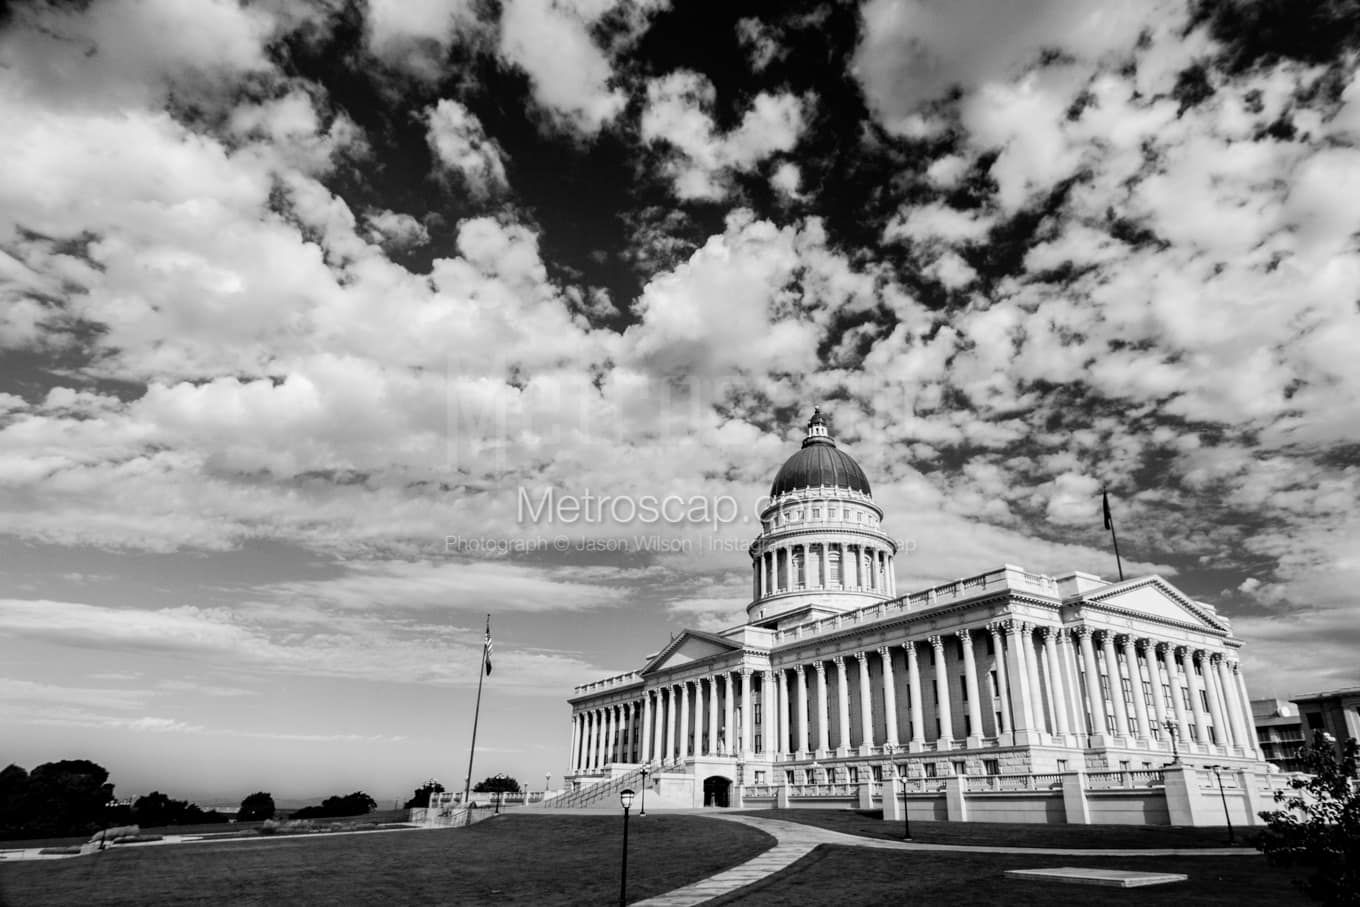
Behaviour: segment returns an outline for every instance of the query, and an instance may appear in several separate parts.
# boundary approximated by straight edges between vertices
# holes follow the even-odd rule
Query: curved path
[[[1068,849],[912,843],[856,836],[789,821],[729,813],[724,814],[710,813],[711,817],[754,827],[775,837],[776,845],[748,862],[687,886],[635,903],[634,907],[693,907],[761,880],[795,863],[820,845],[827,844],[888,850],[1086,856],[1202,856],[1255,855],[1257,850],[1244,848],[1145,849]]]

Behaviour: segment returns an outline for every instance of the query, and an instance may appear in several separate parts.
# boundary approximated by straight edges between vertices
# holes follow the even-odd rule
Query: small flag
[[[490,627],[489,614],[487,620],[484,644],[484,655],[485,673],[489,676],[492,672],[492,666],[491,657],[493,649]]]
[[[1112,517],[1107,493],[1102,491],[1104,525],[1104,529],[1108,530],[1112,530]]]

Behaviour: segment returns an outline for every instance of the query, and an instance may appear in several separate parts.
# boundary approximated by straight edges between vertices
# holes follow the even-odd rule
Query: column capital
[[[891,658],[891,647],[885,645],[877,648],[877,652],[881,658],[886,662]]]
[[[1241,664],[1239,660],[1235,659],[1228,659],[1227,663],[1229,670],[1234,674],[1241,674]]]
[[[971,641],[970,628],[962,628],[954,632],[963,644],[967,645]]]
[[[1050,625],[1039,625],[1037,628],[1040,637],[1046,641],[1056,636],[1058,632],[1058,629]]]
[[[1184,645],[1175,645],[1173,651],[1175,656],[1184,660],[1191,651],[1189,647]]]
[[[1153,641],[1152,643],[1157,654],[1164,656],[1173,651],[1172,644],[1166,641],[1162,641]]]
[[[1204,649],[1198,648],[1192,650],[1192,657],[1196,663],[1201,663],[1207,659],[1209,653]]]
[[[1134,639],[1135,652],[1142,654],[1146,654],[1152,647],[1153,641],[1146,637],[1138,637]]]
[[[854,654],[854,656],[861,665],[867,664],[868,652],[866,651],[861,651]]]
[[[1079,625],[1067,629],[1071,636],[1079,641],[1084,639],[1093,637],[1093,630],[1089,626],[1083,625]]]
[[[826,662],[823,660],[819,660],[813,664],[814,670],[820,675],[824,676],[826,672]]]
[[[755,671],[755,669],[748,665],[742,665],[737,671],[740,675],[749,680]]]
[[[1210,652],[1208,656],[1212,664],[1217,664],[1226,660],[1224,654],[1221,652]]]
[[[1017,619],[1009,618],[1001,622],[1005,631],[1008,635],[1015,636],[1019,635],[1029,629],[1029,625]]]
[[[1131,634],[1123,633],[1114,635],[1114,643],[1122,648],[1132,645],[1133,641],[1133,638]]]
[[[801,678],[805,675],[805,664],[795,664],[792,669],[794,671],[795,675]]]
[[[942,651],[944,645],[942,636],[938,635],[932,635],[926,638],[927,640],[936,651]]]
[[[836,665],[838,669],[843,669],[846,657],[844,654],[839,654],[832,657],[832,662]],[[819,664],[824,664],[824,662],[819,662]]]
[[[1004,631],[1003,623],[999,621],[994,621],[987,624],[985,628],[988,630],[993,637],[999,638]]]

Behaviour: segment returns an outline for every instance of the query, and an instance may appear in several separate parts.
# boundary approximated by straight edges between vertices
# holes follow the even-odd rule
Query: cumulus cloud
[[[775,153],[789,151],[796,145],[804,126],[803,102],[791,94],[758,93],[739,125],[728,134],[717,134],[710,110],[714,101],[714,87],[704,76],[683,70],[648,82],[647,103],[642,115],[641,134],[645,141],[664,144],[674,153],[669,167],[675,193],[682,199],[717,199],[727,195],[725,176],[731,171],[747,172]],[[782,178],[786,184],[791,175],[785,170]]]
[[[427,111],[428,141],[439,162],[449,171],[460,174],[464,182],[475,195],[484,197],[506,190],[507,184],[503,154],[495,142],[488,138],[479,120],[465,107],[452,99],[443,99]]]

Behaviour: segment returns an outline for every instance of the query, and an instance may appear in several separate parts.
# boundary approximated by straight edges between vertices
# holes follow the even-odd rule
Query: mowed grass
[[[1076,849],[1189,849],[1227,846],[1227,828],[1111,825],[1053,825],[924,821],[914,819],[910,822],[913,842],[958,845]],[[902,821],[884,822],[880,811],[786,809],[749,811],[750,815],[796,822],[847,834],[889,840],[902,840],[904,828]],[[1237,843],[1250,850],[1255,831],[1237,829]]]
[[[188,845],[144,846],[58,861],[0,863],[0,903],[6,907],[52,907],[161,904],[304,905],[492,904],[583,905],[617,902],[622,836],[622,816],[504,814],[466,829],[367,833],[317,838],[266,838]],[[629,831],[629,899],[638,900],[683,886],[750,859],[774,844],[770,835],[733,823],[687,815],[633,816]]]
[[[1310,903],[1291,885],[1286,874],[1267,866],[1262,856],[1099,857],[1044,856],[893,851],[824,845],[796,864],[752,886],[709,903],[749,907],[804,907],[835,904],[839,907],[868,907],[872,905],[947,904],[951,907],[1004,904],[1010,907],[1064,903],[1079,905],[1137,905],[1143,907],[1198,905],[1299,905]],[[1053,868],[1066,866],[1181,873],[1189,877],[1187,881],[1143,888],[1121,889],[1006,878],[1005,870]]]

